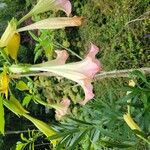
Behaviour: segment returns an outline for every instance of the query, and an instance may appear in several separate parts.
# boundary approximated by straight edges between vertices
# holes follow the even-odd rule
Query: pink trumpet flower
[[[59,108],[55,110],[55,114],[56,112],[55,116],[57,120],[61,120],[61,118],[67,114],[67,111],[70,104],[70,100],[66,98],[67,99],[63,99],[60,104],[60,107]]]
[[[76,82],[77,83],[83,88],[85,95],[85,99],[79,103],[82,105],[84,105],[90,100],[94,97],[93,88],[92,84],[91,83],[93,78],[97,72],[101,71],[101,69],[102,69],[99,61],[95,57],[99,50],[98,47],[93,44],[91,44],[90,50],[86,57],[82,61],[71,63],[65,64],[65,62],[68,57],[68,55],[66,51],[57,51],[57,58],[54,60],[39,64],[30,66],[25,68],[21,67],[23,66],[18,66],[14,65],[9,68],[11,72],[16,73],[20,73],[28,71],[41,71],[53,73],[54,75],[58,75],[69,79]]]

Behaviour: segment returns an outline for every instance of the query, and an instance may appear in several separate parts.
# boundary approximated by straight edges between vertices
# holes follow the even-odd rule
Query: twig
[[[16,134],[24,133],[28,133],[30,131],[26,130],[21,130],[23,131],[9,131],[5,132],[5,135]],[[33,131],[39,132],[39,130],[35,130]]]
[[[125,77],[129,77],[129,73],[130,73],[136,70],[142,71],[144,74],[150,74],[150,67],[146,67],[148,68],[144,68],[132,69],[120,70],[116,70],[107,72],[103,72],[99,74],[98,73],[95,77],[95,80],[101,80],[107,78],[112,78]]]
[[[77,57],[82,60],[84,58],[81,57],[76,53],[70,49],[65,47],[65,46],[62,45],[57,42],[58,43],[53,44],[56,46],[60,46],[60,47],[65,49]]]
[[[125,26],[133,22],[139,21],[147,19],[150,19],[148,18],[140,18],[143,17],[145,15],[150,14],[150,11],[149,11],[145,12],[145,13],[141,15],[137,18],[126,23]]]
[[[126,26],[131,23],[133,22],[145,20],[150,18],[138,18],[136,19],[132,20],[126,23],[125,26]]]

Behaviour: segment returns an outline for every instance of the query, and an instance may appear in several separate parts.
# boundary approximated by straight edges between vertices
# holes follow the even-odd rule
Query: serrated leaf
[[[64,147],[67,142],[71,139],[72,135],[68,135],[62,139],[58,144],[56,148],[56,150],[60,150],[63,146]]]
[[[117,142],[119,143],[115,142],[106,140],[100,140],[100,143],[108,147],[112,147],[121,148],[126,148],[133,147],[136,145],[133,143],[129,143]]]
[[[0,131],[4,136],[4,133],[5,121],[4,114],[3,101],[3,99],[0,95]]]
[[[29,88],[25,82],[23,81],[19,81],[18,83],[17,81],[16,88],[19,89],[21,91],[29,90]]]
[[[74,150],[74,149],[77,145],[85,136],[88,131],[89,130],[86,130],[84,131],[79,134],[76,135],[76,137],[75,135],[71,141],[74,139],[74,140],[75,141],[71,142],[71,146],[67,149],[70,150]]]

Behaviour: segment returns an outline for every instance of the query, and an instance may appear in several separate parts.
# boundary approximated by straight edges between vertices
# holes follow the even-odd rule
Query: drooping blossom
[[[57,58],[54,60],[39,64],[30,66],[27,68],[28,67],[23,68],[23,66],[20,66],[14,65],[9,68],[11,72],[16,73],[20,73],[28,71],[36,71],[34,72],[40,71],[54,73],[54,75],[58,75],[69,79],[76,82],[77,83],[83,88],[85,95],[85,99],[79,103],[82,105],[84,105],[90,100],[94,97],[93,91],[93,87],[91,83],[93,78],[97,72],[98,72],[101,70],[101,66],[99,61],[95,57],[99,50],[98,47],[93,44],[92,43],[89,52],[85,58],[81,61],[72,63],[64,64],[68,56],[67,57],[67,52],[65,51],[60,52]],[[66,53],[66,55],[63,54]],[[62,58],[61,56],[62,54]]]
[[[66,98],[67,99],[63,99],[60,104],[59,108],[56,109],[55,112],[56,113],[55,116],[57,120],[61,120],[61,118],[67,114],[67,111],[70,104],[70,100]]]
[[[6,29],[5,30],[5,31],[1,37],[0,42],[0,48],[6,47],[15,33],[17,32],[16,27],[17,29],[17,23],[15,19],[12,19],[9,23],[8,21],[8,25]]]
[[[7,55],[10,55],[11,58],[15,60],[17,59],[18,50],[20,45],[20,35],[17,30],[16,27],[17,29],[17,21],[13,18],[8,24],[8,25],[5,31],[1,37],[0,42],[0,48],[6,48],[4,49]]]
[[[42,29],[58,29],[67,27],[80,26],[81,26],[83,21],[83,17],[79,17],[75,16],[73,17],[62,17],[48,18],[34,23],[24,27],[19,28],[17,31],[20,32],[29,30]]]
[[[69,0],[39,0],[37,4],[35,5],[31,11],[22,18],[19,20],[19,24],[23,22],[25,20],[34,15],[35,15],[46,12],[50,10],[52,10],[56,11],[60,10],[64,11],[67,15],[68,16],[70,15],[71,11],[72,7],[71,9],[71,4]]]

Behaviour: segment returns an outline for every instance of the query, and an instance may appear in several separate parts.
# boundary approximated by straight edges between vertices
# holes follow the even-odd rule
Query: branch
[[[137,70],[138,70],[144,73],[145,74],[150,74],[150,69],[148,66],[147,68],[143,68],[133,69],[120,70],[116,70],[107,72],[101,72],[101,73],[96,75],[95,78],[95,80],[101,80],[107,78],[112,78],[125,77],[129,77],[129,74],[134,71]]]

